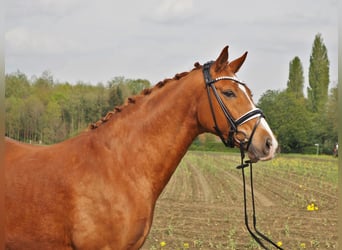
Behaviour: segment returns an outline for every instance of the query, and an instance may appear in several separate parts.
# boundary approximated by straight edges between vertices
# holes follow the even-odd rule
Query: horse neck
[[[153,191],[153,195],[157,198],[169,180],[183,156],[197,135],[201,133],[196,114],[200,88],[195,88],[196,85],[191,77],[185,77],[178,80],[172,80],[166,84],[161,88],[155,88],[149,95],[138,98],[135,104],[130,104],[123,109],[120,113],[115,114],[113,118],[106,124],[99,128],[104,135],[102,138],[106,138],[107,144],[112,148],[114,160],[120,167],[125,169],[119,171],[129,171],[128,176],[134,176],[135,180],[142,179],[144,183],[149,182]]]

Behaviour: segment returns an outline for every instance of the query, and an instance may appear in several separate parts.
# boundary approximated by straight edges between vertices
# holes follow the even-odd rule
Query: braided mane
[[[108,111],[106,115],[96,122],[89,125],[88,128],[92,130],[97,128],[108,121],[113,115],[122,111],[124,107],[125,107],[130,104],[134,104],[136,102],[136,98],[143,96],[146,96],[150,94],[156,89],[162,88],[164,85],[172,80],[179,80],[185,76],[189,74],[189,72],[181,72],[183,73],[178,73],[172,78],[167,78],[162,81],[158,82],[154,87],[145,89],[140,92],[140,94],[133,96],[127,98],[126,102],[122,105],[114,107],[113,111]],[[203,66],[199,63],[197,61],[194,65],[194,67],[190,72],[196,69],[198,69],[202,67]]]

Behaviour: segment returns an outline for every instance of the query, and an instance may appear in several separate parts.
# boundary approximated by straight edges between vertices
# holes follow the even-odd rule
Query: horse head
[[[216,60],[206,63],[203,67],[203,74],[204,82],[201,83],[206,90],[200,100],[198,112],[198,120],[204,131],[213,133],[219,136],[225,145],[234,147],[236,146],[247,152],[251,161],[255,162],[259,160],[268,160],[273,158],[278,147],[278,143],[265,118],[261,110],[257,108],[252,99],[252,95],[250,89],[241,81],[235,75],[240,69],[246,58],[247,52],[240,57],[230,62],[228,60],[228,46],[226,46]]]

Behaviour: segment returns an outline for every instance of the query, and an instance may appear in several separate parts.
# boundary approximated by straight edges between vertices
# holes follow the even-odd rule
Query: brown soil
[[[158,201],[156,206],[153,224],[149,235],[142,249],[146,250],[161,249],[261,249],[249,235],[244,225],[243,200],[241,172],[235,168],[239,160],[237,156],[229,156],[229,154],[210,154],[206,153],[204,159],[202,154],[190,152],[183,160]],[[316,188],[300,187],[303,177],[292,173],[285,173],[283,169],[269,171],[261,168],[263,163],[258,163],[253,166],[254,174],[254,187],[257,221],[257,228],[275,242],[281,242],[284,249],[337,249],[337,186],[330,183],[321,182],[317,179],[311,179],[317,182]],[[307,211],[306,206],[313,201],[318,203],[319,209],[315,211]],[[252,222],[251,212],[248,219]],[[250,170],[246,170],[247,178]],[[269,245],[269,249],[274,249]]]

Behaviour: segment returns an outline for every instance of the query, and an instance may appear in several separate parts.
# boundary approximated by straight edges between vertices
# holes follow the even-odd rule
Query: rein
[[[242,85],[246,85],[235,77],[229,76],[223,76],[212,79],[210,73],[210,68],[214,61],[210,61],[203,65],[203,73],[205,81],[209,102],[214,124],[214,128],[220,138],[225,146],[235,147],[235,142],[239,143],[241,156],[241,165],[237,166],[237,169],[242,169],[244,204],[245,224],[248,231],[255,241],[264,249],[268,249],[261,240],[263,239],[278,249],[283,250],[283,249],[273,242],[263,234],[258,231],[256,227],[256,219],[253,184],[252,163],[250,160],[244,162],[245,154],[251,144],[255,131],[264,115],[260,109],[256,108],[249,111],[237,119],[234,119],[220,97],[214,85],[215,82],[223,80],[230,80]],[[219,128],[217,122],[210,93],[210,89],[211,89],[227,120],[230,126],[230,130],[228,133],[227,139],[225,139],[222,132]],[[253,226],[255,233],[250,229],[248,221],[246,187],[245,175],[244,170],[246,167],[250,167],[250,179],[253,219]],[[239,126],[254,118],[258,118],[254,126],[249,138],[244,134],[245,137],[243,141],[239,141],[235,139],[234,135],[242,132],[238,130],[238,126]]]
[[[245,154],[244,151],[243,143],[241,143],[240,146],[241,160],[241,164],[236,167],[237,169],[241,169],[242,173],[243,184],[244,206],[245,225],[248,231],[255,241],[264,249],[270,249],[265,246],[261,240],[261,238],[271,244],[278,249],[283,250],[283,249],[267,237],[256,228],[256,222],[255,201],[254,197],[253,178],[252,163],[250,160],[244,161]],[[247,167],[251,168],[250,169],[250,184],[251,190],[252,210],[253,222],[253,226],[255,233],[253,233],[253,232],[249,226],[247,208],[246,186],[245,176],[244,169]]]

